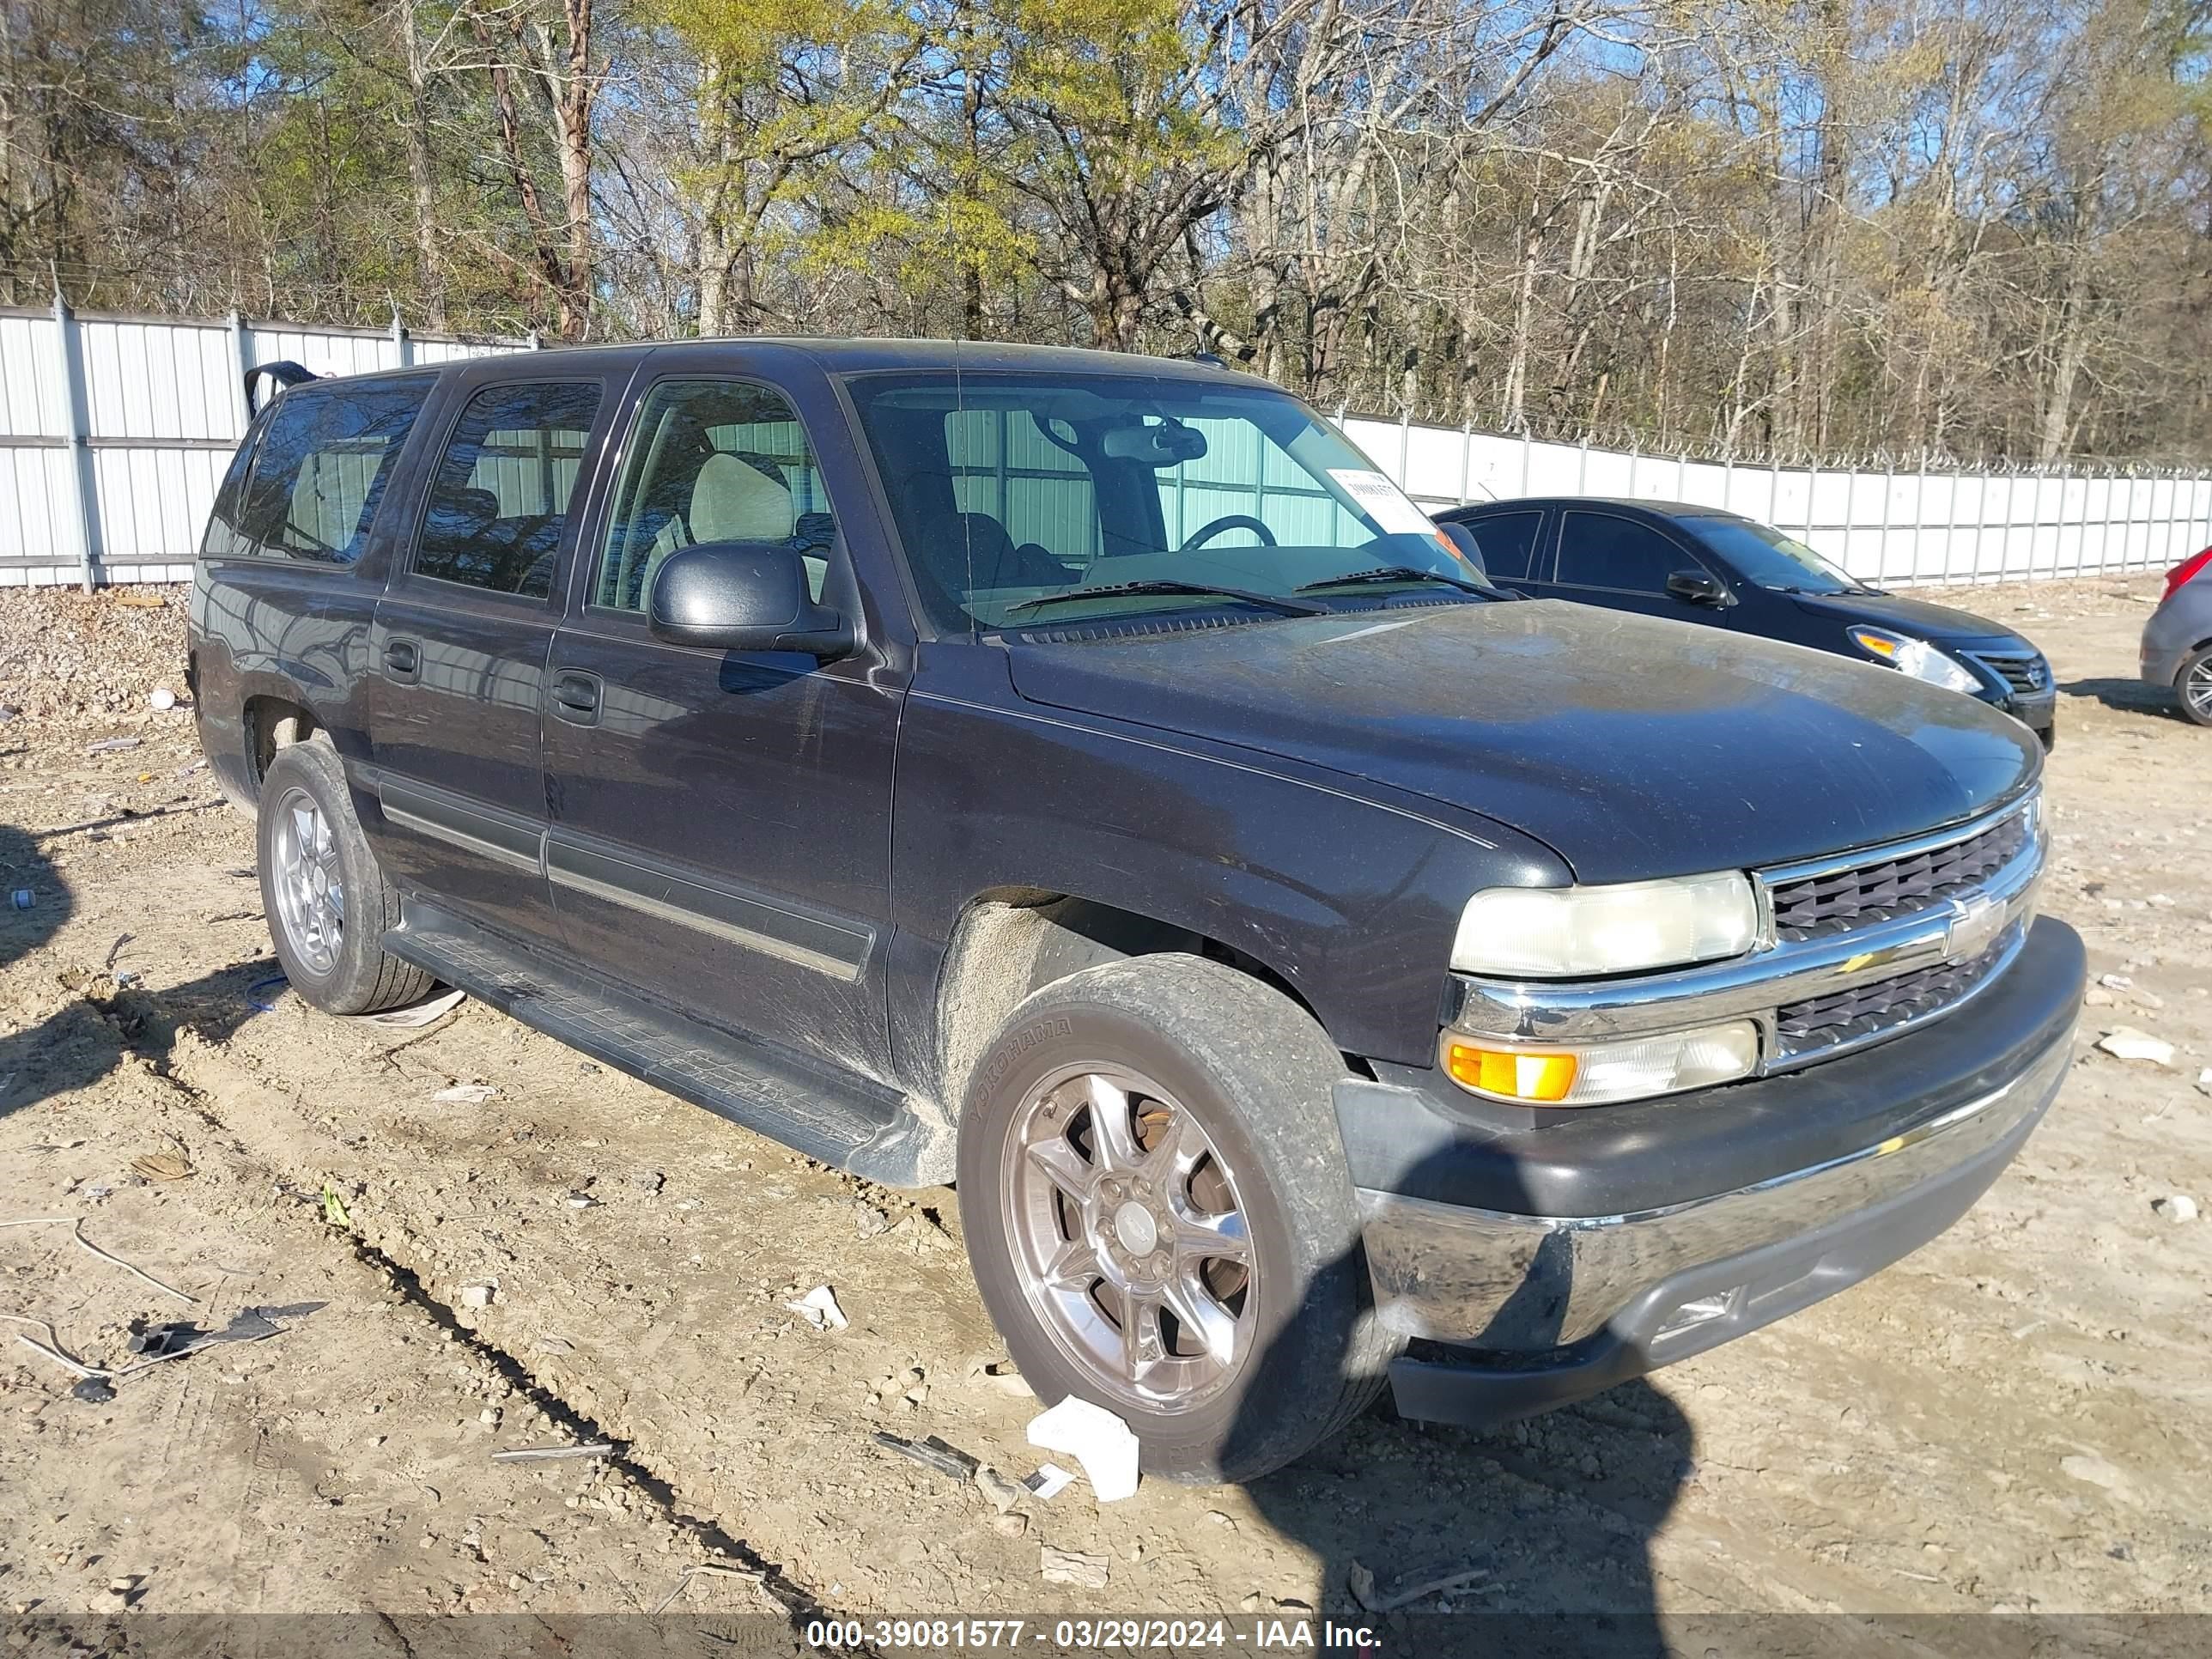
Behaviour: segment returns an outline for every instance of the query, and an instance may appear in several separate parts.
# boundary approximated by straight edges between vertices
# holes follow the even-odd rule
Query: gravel
[[[145,720],[151,692],[157,687],[181,688],[185,664],[185,586],[142,586],[87,594],[71,588],[25,588],[0,592],[0,704],[33,722],[70,720],[100,722],[102,729],[120,717]],[[173,711],[155,718],[174,720]]]

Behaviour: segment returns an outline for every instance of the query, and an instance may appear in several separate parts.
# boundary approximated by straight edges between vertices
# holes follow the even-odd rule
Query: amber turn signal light
[[[1575,1055],[1486,1048],[1455,1039],[1447,1045],[1447,1066],[1455,1082],[1494,1097],[1553,1103],[1563,1100],[1573,1086],[1578,1063]]]

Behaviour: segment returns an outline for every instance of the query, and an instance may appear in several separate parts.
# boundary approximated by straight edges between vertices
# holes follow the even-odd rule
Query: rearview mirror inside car
[[[722,650],[803,652],[823,660],[848,654],[855,645],[852,625],[837,611],[812,599],[804,562],[797,550],[782,542],[724,541],[698,544],[670,556],[653,577],[649,604],[649,628],[654,637],[673,643]]]

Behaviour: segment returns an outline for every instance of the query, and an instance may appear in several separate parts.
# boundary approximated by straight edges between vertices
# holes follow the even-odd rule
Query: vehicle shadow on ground
[[[248,994],[254,983],[279,971],[273,957],[261,957],[153,992],[135,984],[119,987],[103,968],[71,968],[61,975],[57,988],[76,994],[64,1007],[21,1030],[0,1034],[0,1117],[13,1115],[51,1097],[96,1084],[131,1058],[165,1064],[181,1026],[191,1025],[211,1042],[221,1042],[259,1012]],[[0,968],[15,963],[52,940],[76,908],[70,889],[28,832],[0,823],[0,888],[7,907],[0,909]],[[15,894],[29,892],[29,908],[17,908]]]
[[[2128,713],[2163,714],[2178,720],[2181,719],[2172,690],[2136,679],[2113,678],[2087,678],[2059,684],[2061,693],[2094,700],[2109,708]]]
[[[1548,1414],[1474,1429],[1401,1420],[1384,1396],[1345,1434],[1285,1469],[1247,1485],[1248,1496],[1277,1532],[1310,1551],[1321,1566],[1322,1615],[1341,1626],[1412,1619],[1407,1631],[1438,1656],[1474,1642],[1488,1650],[1534,1654],[1662,1655],[1670,1651],[1657,1621],[1650,1545],[1694,1470],[1695,1437],[1688,1419],[1665,1391],[1639,1378]],[[1571,1304],[1572,1258],[1555,1234],[1533,1252],[1519,1281],[1496,1307],[1472,1347],[1557,1344]],[[1304,1310],[1262,1358],[1231,1442],[1259,1431],[1269,1413],[1278,1358],[1296,1350]],[[1345,1264],[1364,1280],[1364,1255],[1355,1250]],[[1261,1609],[1285,1618],[1306,1616],[1293,1609]],[[1447,1352],[1431,1344],[1416,1350],[1431,1358]],[[1461,1614],[1446,1625],[1428,1615]]]

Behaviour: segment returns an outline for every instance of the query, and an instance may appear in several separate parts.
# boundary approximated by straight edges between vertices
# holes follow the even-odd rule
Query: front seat
[[[786,541],[794,534],[796,517],[791,490],[770,472],[733,454],[718,452],[707,456],[694,477],[684,522],[689,532],[688,543],[668,532],[657,538],[637,584],[635,603],[644,604],[662,563],[683,545],[723,541]]]
[[[796,516],[792,494],[787,485],[765,470],[731,453],[715,453],[702,462],[693,485],[689,525],[693,541],[783,541],[793,535]]]
[[[1017,547],[1006,528],[993,515],[981,512],[963,512],[955,515],[956,541],[948,561],[951,572],[966,579],[962,585],[970,590],[1031,586],[1058,588],[1068,586],[1071,574],[1048,553],[1032,544]]]

